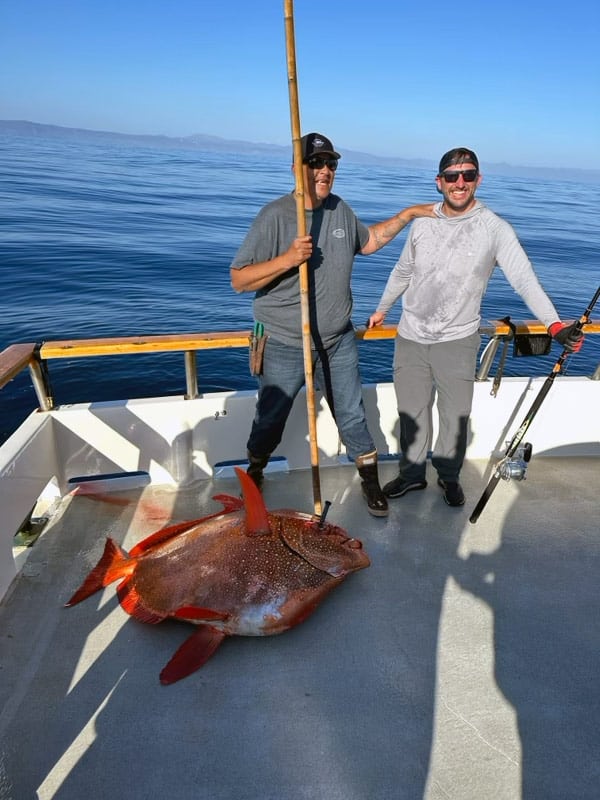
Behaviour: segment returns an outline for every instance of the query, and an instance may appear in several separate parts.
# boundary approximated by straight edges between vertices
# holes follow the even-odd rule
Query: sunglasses
[[[478,176],[478,171],[474,168],[469,170],[451,171],[446,171],[442,172],[440,177],[443,177],[446,182],[451,183],[456,183],[461,174],[465,182],[470,183],[475,181]]]
[[[320,156],[312,156],[305,161],[309,168],[314,169],[321,169],[326,166],[332,171],[336,171],[338,164],[338,160],[335,158],[328,158]]]

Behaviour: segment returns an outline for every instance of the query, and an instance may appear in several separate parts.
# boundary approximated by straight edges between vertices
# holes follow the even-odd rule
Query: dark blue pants
[[[326,349],[313,352],[313,371],[315,387],[324,393],[348,455],[352,459],[375,450],[374,442],[367,428],[359,370],[358,353],[354,332],[351,328],[333,345]],[[269,337],[265,344],[263,374],[259,376],[259,390],[255,417],[247,445],[248,451],[257,456],[272,454],[281,441],[286,423],[295,398],[305,382],[303,348],[288,346]]]

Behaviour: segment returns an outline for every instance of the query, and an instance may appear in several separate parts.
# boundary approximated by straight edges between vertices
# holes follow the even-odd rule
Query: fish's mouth
[[[354,549],[362,549],[363,546],[361,541],[354,538],[348,538],[345,543],[349,548]]]
[[[362,550],[363,546],[362,541],[353,537],[344,536],[344,532],[336,526],[328,526],[324,521],[324,517],[328,509],[326,509],[324,514],[319,517],[314,514],[311,518],[311,526],[318,532],[327,536],[339,536],[342,540],[338,542],[342,546],[347,546],[351,549],[358,550]],[[333,527],[333,530],[326,531],[325,527]]]

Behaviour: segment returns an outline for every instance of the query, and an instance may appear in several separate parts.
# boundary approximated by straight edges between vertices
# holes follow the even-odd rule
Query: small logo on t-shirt
[[[340,239],[345,237],[345,233],[344,229],[339,229],[339,228],[332,231],[332,235],[336,238]]]

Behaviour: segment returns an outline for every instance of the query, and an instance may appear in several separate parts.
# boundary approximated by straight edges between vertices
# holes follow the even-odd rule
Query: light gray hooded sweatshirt
[[[442,213],[442,202],[435,206],[436,217],[415,219],[403,250],[389,277],[377,309],[386,314],[399,298],[403,296],[403,310],[397,329],[400,336],[424,344],[463,339],[479,329],[481,301],[496,264],[502,269],[511,286],[521,297],[535,316],[547,326],[560,319],[558,313],[541,286],[530,262],[511,226],[478,200],[474,207],[463,215],[448,217]]]

